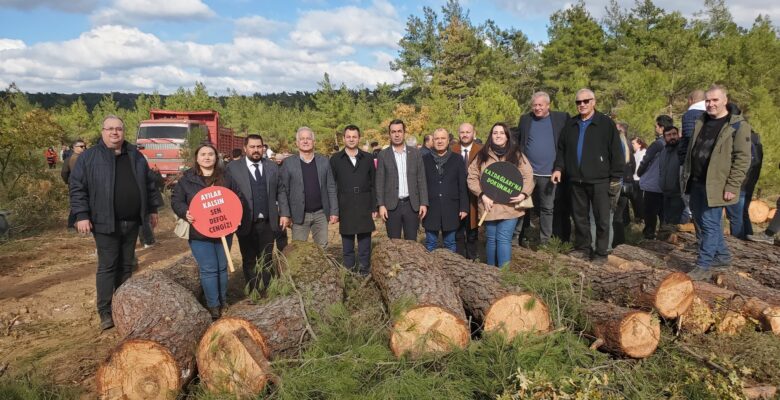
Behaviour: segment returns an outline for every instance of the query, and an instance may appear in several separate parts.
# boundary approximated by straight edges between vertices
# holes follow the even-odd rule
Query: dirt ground
[[[93,237],[67,231],[63,228],[50,231],[38,236],[0,244],[0,375],[16,376],[29,373],[51,381],[57,385],[75,386],[83,390],[85,399],[95,397],[94,376],[99,364],[121,340],[115,329],[101,332],[95,304],[95,274],[97,260]],[[157,244],[147,250],[138,245],[136,253],[140,270],[162,266],[190,253],[187,241],[173,235],[174,215],[167,209],[161,213],[160,224],[155,231]],[[231,254],[237,269],[229,278],[229,303],[243,298],[243,278],[240,265],[241,257],[237,243],[234,239]],[[330,227],[328,252],[341,261],[341,243],[336,224]],[[384,235],[384,226],[378,226],[376,235]]]

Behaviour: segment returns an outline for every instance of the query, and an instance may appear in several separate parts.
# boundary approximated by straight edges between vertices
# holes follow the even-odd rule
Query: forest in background
[[[81,138],[95,143],[104,114],[118,114],[126,121],[128,140],[133,140],[138,122],[148,117],[148,109],[215,109],[221,113],[223,124],[241,133],[258,131],[276,151],[290,150],[294,145],[294,131],[301,125],[311,126],[317,134],[318,150],[326,153],[340,141],[340,132],[346,124],[357,124],[364,132],[364,142],[375,140],[386,144],[386,124],[395,117],[407,121],[408,132],[419,137],[441,126],[453,132],[461,121],[471,121],[481,138],[494,122],[505,121],[514,126],[523,112],[527,112],[531,94],[542,89],[552,94],[552,108],[575,113],[573,98],[577,89],[587,86],[595,91],[599,110],[629,124],[629,133],[651,140],[656,115],[671,114],[677,124],[687,107],[686,97],[693,89],[705,89],[715,82],[728,87],[730,100],[738,104],[764,143],[765,158],[760,187],[773,194],[780,185],[780,113],[780,41],[777,28],[769,18],[758,14],[751,28],[739,27],[722,0],[704,0],[702,10],[689,19],[677,12],[659,8],[650,0],[637,0],[629,9],[612,0],[603,19],[594,18],[584,0],[550,15],[547,43],[531,43],[521,29],[500,27],[490,20],[477,26],[470,20],[469,13],[458,1],[451,0],[439,10],[425,7],[422,16],[409,16],[398,54],[391,67],[404,73],[402,84],[378,84],[376,88],[350,88],[332,81],[326,73],[315,92],[243,95],[227,88],[227,94],[219,97],[198,81],[192,88],[180,88],[172,94],[28,94],[13,84],[0,94],[0,186],[8,190],[23,175],[31,172],[27,162],[42,162],[40,149]]]

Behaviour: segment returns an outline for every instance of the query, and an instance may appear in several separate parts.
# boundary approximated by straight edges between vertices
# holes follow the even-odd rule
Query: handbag
[[[174,229],[174,234],[178,237],[184,239],[189,239],[189,235],[190,225],[188,221],[184,219],[177,217]]]
[[[534,202],[533,204],[532,196],[527,196],[524,200],[514,206],[515,209],[530,209],[534,207]]]

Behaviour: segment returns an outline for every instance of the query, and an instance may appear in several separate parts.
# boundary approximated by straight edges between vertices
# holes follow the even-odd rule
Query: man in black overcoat
[[[432,251],[438,247],[438,236],[441,231],[445,248],[456,253],[456,233],[460,225],[460,221],[468,216],[469,206],[469,200],[466,182],[466,168],[463,158],[449,150],[449,133],[441,127],[433,132],[433,147],[432,152],[423,156],[423,162],[428,191],[429,210],[423,221],[423,226],[426,232],[425,244],[428,251]]]
[[[342,238],[343,258],[343,263],[345,267],[355,270],[364,275],[368,273],[370,265],[371,241],[371,235],[375,228],[373,219],[377,217],[374,156],[358,148],[360,137],[360,129],[354,125],[348,125],[344,130],[344,138],[345,148],[331,156],[330,163],[337,189],[337,193],[340,222],[339,229]],[[358,255],[356,264],[355,249],[355,239],[358,243]]]

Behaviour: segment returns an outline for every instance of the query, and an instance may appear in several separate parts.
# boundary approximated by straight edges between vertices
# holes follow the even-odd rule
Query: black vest
[[[255,168],[252,164],[250,167],[250,181],[252,193],[253,210],[254,214],[252,220],[256,219],[261,212],[265,219],[269,218],[269,210],[267,186],[265,175],[265,170],[261,175],[258,170],[259,179],[255,180]]]

